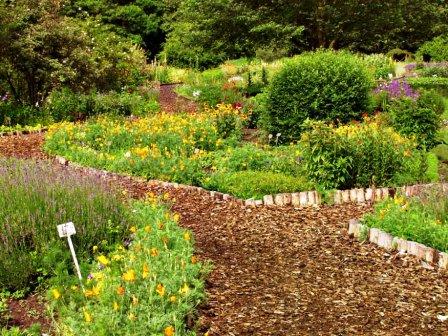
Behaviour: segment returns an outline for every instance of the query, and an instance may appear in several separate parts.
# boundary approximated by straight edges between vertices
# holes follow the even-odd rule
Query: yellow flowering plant
[[[185,318],[204,298],[204,289],[203,276],[206,269],[202,263],[198,262],[194,254],[193,237],[191,233],[177,226],[178,216],[168,213],[166,209],[160,205],[155,205],[151,202],[138,202],[134,204],[131,220],[135,228],[132,241],[128,247],[118,247],[108,255],[104,254],[97,257],[90,266],[92,270],[84,284],[84,290],[73,290],[67,284],[51,290],[50,295],[59,317],[58,322],[61,328],[75,335],[189,335],[184,324]],[[122,257],[117,259],[117,254]]]

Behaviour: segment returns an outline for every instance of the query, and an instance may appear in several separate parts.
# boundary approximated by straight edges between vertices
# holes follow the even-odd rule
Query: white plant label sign
[[[73,259],[79,280],[82,281],[82,277],[79,265],[74,248],[71,238],[72,235],[76,234],[76,230],[74,225],[72,222],[68,222],[68,223],[57,225],[57,228],[60,239],[66,237],[68,242],[68,243]],[[82,283],[81,281],[81,285],[82,287]]]
[[[57,226],[59,237],[62,238],[70,236],[76,234],[76,230],[74,224],[71,222],[67,222],[69,223],[62,224]]]

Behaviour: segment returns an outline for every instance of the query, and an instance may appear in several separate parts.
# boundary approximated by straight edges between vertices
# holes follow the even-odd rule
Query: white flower
[[[240,76],[235,76],[230,78],[229,77],[228,82],[235,82],[244,81],[244,78]]]
[[[126,158],[130,158],[131,156],[131,152],[129,151],[125,153],[124,156]]]
[[[200,90],[195,90],[194,92],[193,90],[192,96],[196,98],[200,96],[201,92]]]
[[[281,136],[281,133],[277,133],[276,136],[277,138]]]
[[[393,78],[393,74],[391,73],[388,74],[389,79],[392,79]]]
[[[273,135],[271,134],[268,135],[269,139],[272,139]]]

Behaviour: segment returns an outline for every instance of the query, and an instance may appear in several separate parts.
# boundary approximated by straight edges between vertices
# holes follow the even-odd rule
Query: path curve
[[[139,197],[150,191],[160,194],[166,192],[175,200],[172,209],[181,215],[180,225],[194,230],[199,257],[213,261],[214,269],[207,281],[208,300],[199,311],[199,336],[206,332],[211,336],[223,335],[448,335],[448,321],[443,322],[438,319],[438,315],[448,315],[448,276],[422,267],[419,262],[411,257],[400,257],[395,254],[390,255],[378,247],[357,242],[347,237],[346,228],[349,219],[360,215],[370,209],[358,205],[324,206],[318,208],[296,209],[289,207],[269,207],[252,208],[214,199],[204,192],[163,187],[145,182],[135,182],[120,178],[111,182],[127,189],[132,196]],[[3,149],[27,143],[28,136],[0,139],[0,153],[12,153]],[[30,142],[29,154],[41,156],[35,146],[40,142],[35,139]]]
[[[179,96],[174,90],[179,84],[165,84],[160,86],[159,95],[159,103],[162,111],[169,113],[182,113],[180,112],[192,113],[197,111],[197,106],[195,102],[183,97]]]

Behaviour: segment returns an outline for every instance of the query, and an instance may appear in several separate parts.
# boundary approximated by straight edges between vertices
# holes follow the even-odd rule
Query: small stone
[[[357,203],[365,203],[365,197],[364,188],[363,190],[362,188],[357,190]]]
[[[375,189],[375,201],[380,201],[382,198],[382,189]]]
[[[224,194],[220,192],[216,192],[215,194],[215,198],[219,200],[223,200],[223,196]]]
[[[425,261],[432,264],[436,264],[438,262],[439,254],[437,250],[433,248],[427,246],[425,256]]]
[[[264,205],[270,206],[274,205],[274,200],[272,195],[266,195],[263,197],[263,201]]]
[[[365,190],[365,199],[367,202],[371,202],[373,200],[374,196],[373,189],[369,188]]]
[[[404,193],[406,197],[409,197],[413,196],[413,189],[415,189],[411,186],[408,186],[403,189],[405,189]]]
[[[309,191],[308,194],[308,205],[310,205],[311,206],[316,204],[317,203],[316,200],[316,196],[314,191]]]
[[[388,250],[392,250],[393,248],[393,236],[386,232],[380,230],[378,236],[378,246]]]
[[[292,193],[291,196],[291,202],[293,206],[300,206],[300,193]]]
[[[420,259],[424,260],[426,256],[426,253],[427,247],[424,245],[416,242],[410,241],[408,243],[408,253],[415,256]]]
[[[274,202],[276,205],[283,206],[284,204],[284,195],[282,194],[278,194],[274,195]]]
[[[263,201],[261,200],[255,200],[255,206],[262,206],[263,205]]]
[[[356,219],[352,219],[349,221],[349,225],[348,234],[356,238],[360,237],[362,229],[363,229],[364,225],[363,225]]]
[[[394,237],[393,240],[392,245],[393,249],[395,249],[402,253],[404,253],[408,251],[408,241],[404,239],[396,237]]]
[[[378,244],[378,241],[380,230],[376,228],[371,228],[369,234],[369,240],[371,243]]]
[[[352,189],[349,191],[350,195],[350,201],[355,202],[357,202],[357,189]]]
[[[216,192],[214,191],[210,191],[210,195],[213,199],[216,195]]]
[[[245,205],[248,206],[255,206],[255,200],[253,199],[248,199],[246,200],[245,201]]]
[[[283,199],[284,205],[290,205],[292,202],[292,197],[290,193],[287,193],[283,194]]]
[[[60,164],[65,166],[69,164],[68,163],[67,159],[63,158],[65,157],[57,156],[56,159],[56,161]]]
[[[223,194],[223,200],[227,201],[232,199],[232,196],[228,194]]]
[[[307,206],[308,204],[308,193],[306,192],[300,192],[300,205],[303,206]]]
[[[389,198],[390,193],[388,188],[383,188],[381,189],[382,199],[386,199]]]
[[[448,270],[448,253],[442,252],[439,253],[438,263],[439,267],[446,270],[447,268]]]
[[[341,192],[342,198],[342,203],[349,203],[350,201],[350,192],[349,190],[345,190]]]
[[[339,190],[337,190],[334,195],[334,204],[336,204],[337,205],[342,203],[342,192]]]

